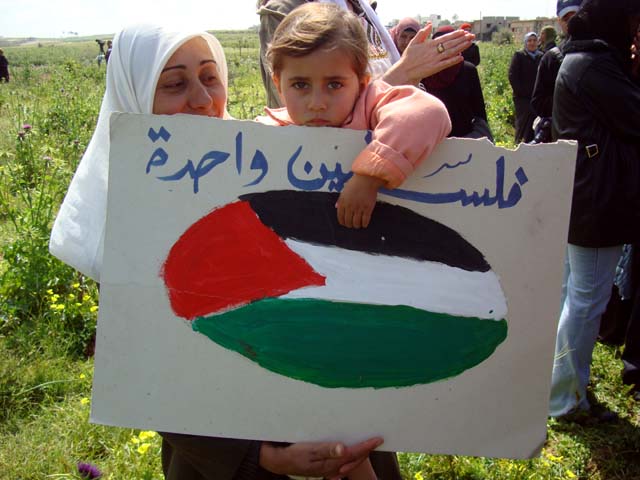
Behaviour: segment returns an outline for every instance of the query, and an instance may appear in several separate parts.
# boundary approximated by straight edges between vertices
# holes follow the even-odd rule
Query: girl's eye
[[[331,81],[333,82],[329,82],[328,86],[330,90],[331,89],[336,90],[342,88],[343,86],[344,85],[340,82],[336,81]]]
[[[292,83],[292,87],[299,90],[307,88],[308,84],[305,82],[299,81]]]

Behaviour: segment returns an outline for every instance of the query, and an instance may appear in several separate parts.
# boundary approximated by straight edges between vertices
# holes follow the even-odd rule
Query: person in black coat
[[[551,142],[551,123],[553,99],[555,86],[555,82],[563,57],[562,49],[563,43],[559,46],[553,46],[545,50],[544,54],[539,65],[531,101],[531,106],[536,116],[540,117],[540,121],[536,127],[534,139],[534,143],[546,143]],[[568,32],[568,22],[575,14],[579,9],[582,0],[558,0],[557,7],[557,13],[558,21],[565,37]]]
[[[7,59],[4,54],[3,50],[0,49],[0,83],[3,79],[5,82],[9,82],[10,77],[8,67],[9,63]]]
[[[473,42],[469,47],[462,52],[465,61],[472,63],[476,67],[480,64],[480,53],[479,48],[476,42]],[[463,23],[459,28],[471,33],[472,28],[471,24],[467,23]]]
[[[464,61],[422,80],[422,84],[427,92],[437,97],[445,104],[452,123],[452,130],[448,137],[460,137],[477,138],[486,137],[493,142],[493,138],[489,128],[482,89],[476,67],[468,61]],[[450,26],[444,26],[439,28],[433,36],[433,40],[455,29]]]
[[[578,144],[567,250],[568,274],[565,301],[559,321],[551,388],[550,415],[555,416],[590,411],[591,407],[586,395],[590,374],[590,364],[602,314],[606,308],[623,244],[631,244],[640,242],[640,83],[633,76],[634,64],[630,50],[640,23],[640,2],[627,0],[586,0],[569,23],[570,39],[564,47],[565,56],[557,76],[553,106],[553,129],[555,138],[577,140]]]
[[[524,42],[525,45],[523,50],[515,52],[512,58],[508,75],[513,92],[513,98],[515,109],[515,139],[516,143],[524,142],[527,143],[534,139],[533,124],[535,115],[531,107],[531,99],[537,74],[538,66],[543,53],[537,49],[538,37],[535,32],[530,32],[525,35]]]

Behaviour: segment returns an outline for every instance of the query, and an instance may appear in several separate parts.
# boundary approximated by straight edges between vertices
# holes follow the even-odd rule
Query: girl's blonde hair
[[[328,50],[338,49],[351,57],[354,70],[360,79],[367,75],[368,59],[368,40],[365,32],[358,18],[350,12],[343,9],[333,4],[311,2],[298,7],[289,13],[279,25],[275,31],[272,41],[267,50],[267,57],[272,75],[279,76],[286,57],[303,57],[319,49]]]

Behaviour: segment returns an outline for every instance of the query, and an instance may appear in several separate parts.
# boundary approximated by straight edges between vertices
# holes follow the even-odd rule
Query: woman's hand
[[[340,225],[350,228],[366,228],[369,224],[377,199],[378,190],[383,186],[384,181],[377,178],[365,175],[354,174],[346,183],[340,195],[336,204],[338,220]]]
[[[381,78],[391,85],[417,85],[421,80],[464,60],[459,54],[470,46],[476,36],[463,30],[457,30],[441,36],[434,40],[429,38],[432,30],[432,23],[427,23],[410,42],[399,61],[394,64]]]
[[[273,473],[284,475],[294,475],[320,477],[332,479],[346,476],[355,468],[368,458],[370,452],[384,443],[382,438],[376,437],[348,447],[340,442],[308,443],[298,443],[283,447],[275,446],[263,441],[260,451],[260,465],[265,469]]]

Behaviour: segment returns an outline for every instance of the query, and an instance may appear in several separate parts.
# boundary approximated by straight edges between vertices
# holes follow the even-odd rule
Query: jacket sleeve
[[[477,70],[478,69],[474,68],[470,69],[470,73],[469,82],[472,95],[472,105],[473,113],[474,117],[479,117],[488,122],[486,111],[485,103],[483,95],[482,89]]]
[[[510,83],[512,87],[514,97],[528,97],[529,93],[525,91],[525,88],[523,84],[522,71],[522,57],[520,52],[515,52],[512,59],[509,69],[508,77]]]
[[[627,75],[623,71],[613,59],[610,57],[605,60],[592,63],[579,80],[579,96],[585,103],[585,108],[592,112],[594,116],[600,123],[605,125],[616,136],[634,142],[640,142],[640,86]]]
[[[544,117],[548,117],[552,116],[553,98],[555,81],[558,71],[558,66],[552,51],[546,52],[539,65],[531,101],[531,106],[533,111],[537,116]]]
[[[372,141],[356,158],[351,168],[354,173],[371,176],[384,180],[386,188],[396,188],[410,175],[418,164],[430,155],[433,150],[451,131],[451,122],[445,106],[442,102],[433,96],[411,86],[392,87],[384,83],[387,88],[374,94],[368,93],[365,107],[367,111],[369,127],[373,132]]]

